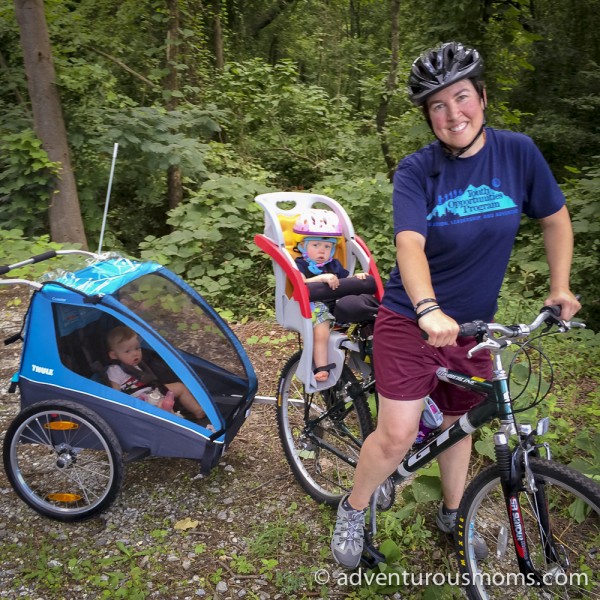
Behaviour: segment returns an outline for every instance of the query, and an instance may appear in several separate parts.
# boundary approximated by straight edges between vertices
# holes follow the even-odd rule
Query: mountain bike
[[[387,509],[393,504],[395,488],[450,447],[485,425],[499,420],[499,427],[494,435],[495,463],[481,471],[468,485],[458,510],[455,542],[461,581],[469,598],[506,598],[507,592],[518,598],[600,598],[600,485],[579,472],[552,460],[549,445],[536,439],[548,431],[551,419],[544,417],[534,425],[517,420],[507,372],[503,364],[503,352],[517,340],[523,347],[531,347],[533,331],[544,328],[537,337],[566,332],[584,324],[559,320],[560,307],[544,307],[532,323],[508,326],[478,321],[461,325],[461,336],[474,336],[478,342],[469,355],[488,350],[493,360],[493,378],[486,380],[443,368],[437,370],[437,379],[483,394],[483,401],[446,429],[432,432],[425,442],[412,448],[391,477],[376,491],[371,500],[362,565],[372,568],[385,559],[373,544],[376,527],[377,509]],[[290,359],[281,374],[277,402],[277,414],[280,434],[286,456],[299,483],[316,500],[334,505],[352,488],[352,476],[363,439],[372,429],[374,383],[370,367],[371,356],[359,326],[356,336],[349,334],[347,350],[348,363],[335,387],[316,394],[305,394],[294,376],[295,356]],[[475,557],[474,531],[485,539],[488,551],[485,559]]]

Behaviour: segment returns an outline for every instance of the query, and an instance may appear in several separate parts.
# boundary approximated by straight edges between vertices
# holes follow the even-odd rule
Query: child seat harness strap
[[[121,363],[117,363],[124,372],[136,378],[149,387],[158,388],[163,395],[167,394],[168,388],[158,381],[158,379],[152,370],[145,362],[142,361],[135,367]],[[131,390],[130,394],[136,390]]]

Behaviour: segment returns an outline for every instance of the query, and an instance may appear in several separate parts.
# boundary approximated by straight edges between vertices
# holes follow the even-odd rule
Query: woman
[[[362,553],[364,515],[373,491],[396,469],[416,437],[424,397],[430,395],[444,413],[444,429],[481,401],[481,397],[437,381],[435,372],[441,366],[488,378],[492,361],[482,352],[467,360],[466,353],[475,343],[473,338],[457,338],[460,323],[479,319],[489,322],[494,318],[498,296],[522,214],[540,220],[550,272],[550,291],[544,303],[562,305],[561,319],[571,319],[581,306],[568,287],[574,238],[564,198],[545,160],[531,139],[521,134],[485,127],[486,92],[482,81],[483,63],[478,51],[450,41],[428,51],[414,61],[409,78],[409,96],[415,105],[420,106],[437,140],[401,161],[395,174],[393,200],[397,264],[391,274],[377,318],[374,339],[374,361],[379,403],[378,426],[363,444],[352,492],[341,501],[331,546],[335,561],[348,568],[357,567]],[[443,498],[436,520],[439,529],[453,534],[457,509],[464,490],[471,451],[470,437],[439,456]],[[478,536],[476,550],[483,557],[488,552],[482,539]],[[427,342],[423,341],[422,330],[428,334]]]

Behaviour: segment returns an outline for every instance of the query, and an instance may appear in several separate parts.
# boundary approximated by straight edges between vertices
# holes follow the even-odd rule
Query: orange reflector
[[[73,422],[69,421],[54,421],[49,423],[44,424],[44,428],[52,430],[57,430],[61,431],[68,430],[78,429],[79,425]]]
[[[53,494],[48,494],[47,499],[57,502],[69,503],[73,503],[81,500],[83,497],[77,494],[65,493],[51,493]]]

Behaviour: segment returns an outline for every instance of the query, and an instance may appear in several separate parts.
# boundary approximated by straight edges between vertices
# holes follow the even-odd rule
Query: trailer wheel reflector
[[[44,424],[44,428],[51,430],[59,431],[63,431],[77,429],[79,428],[79,425],[73,422],[69,421],[55,421],[48,423]]]

